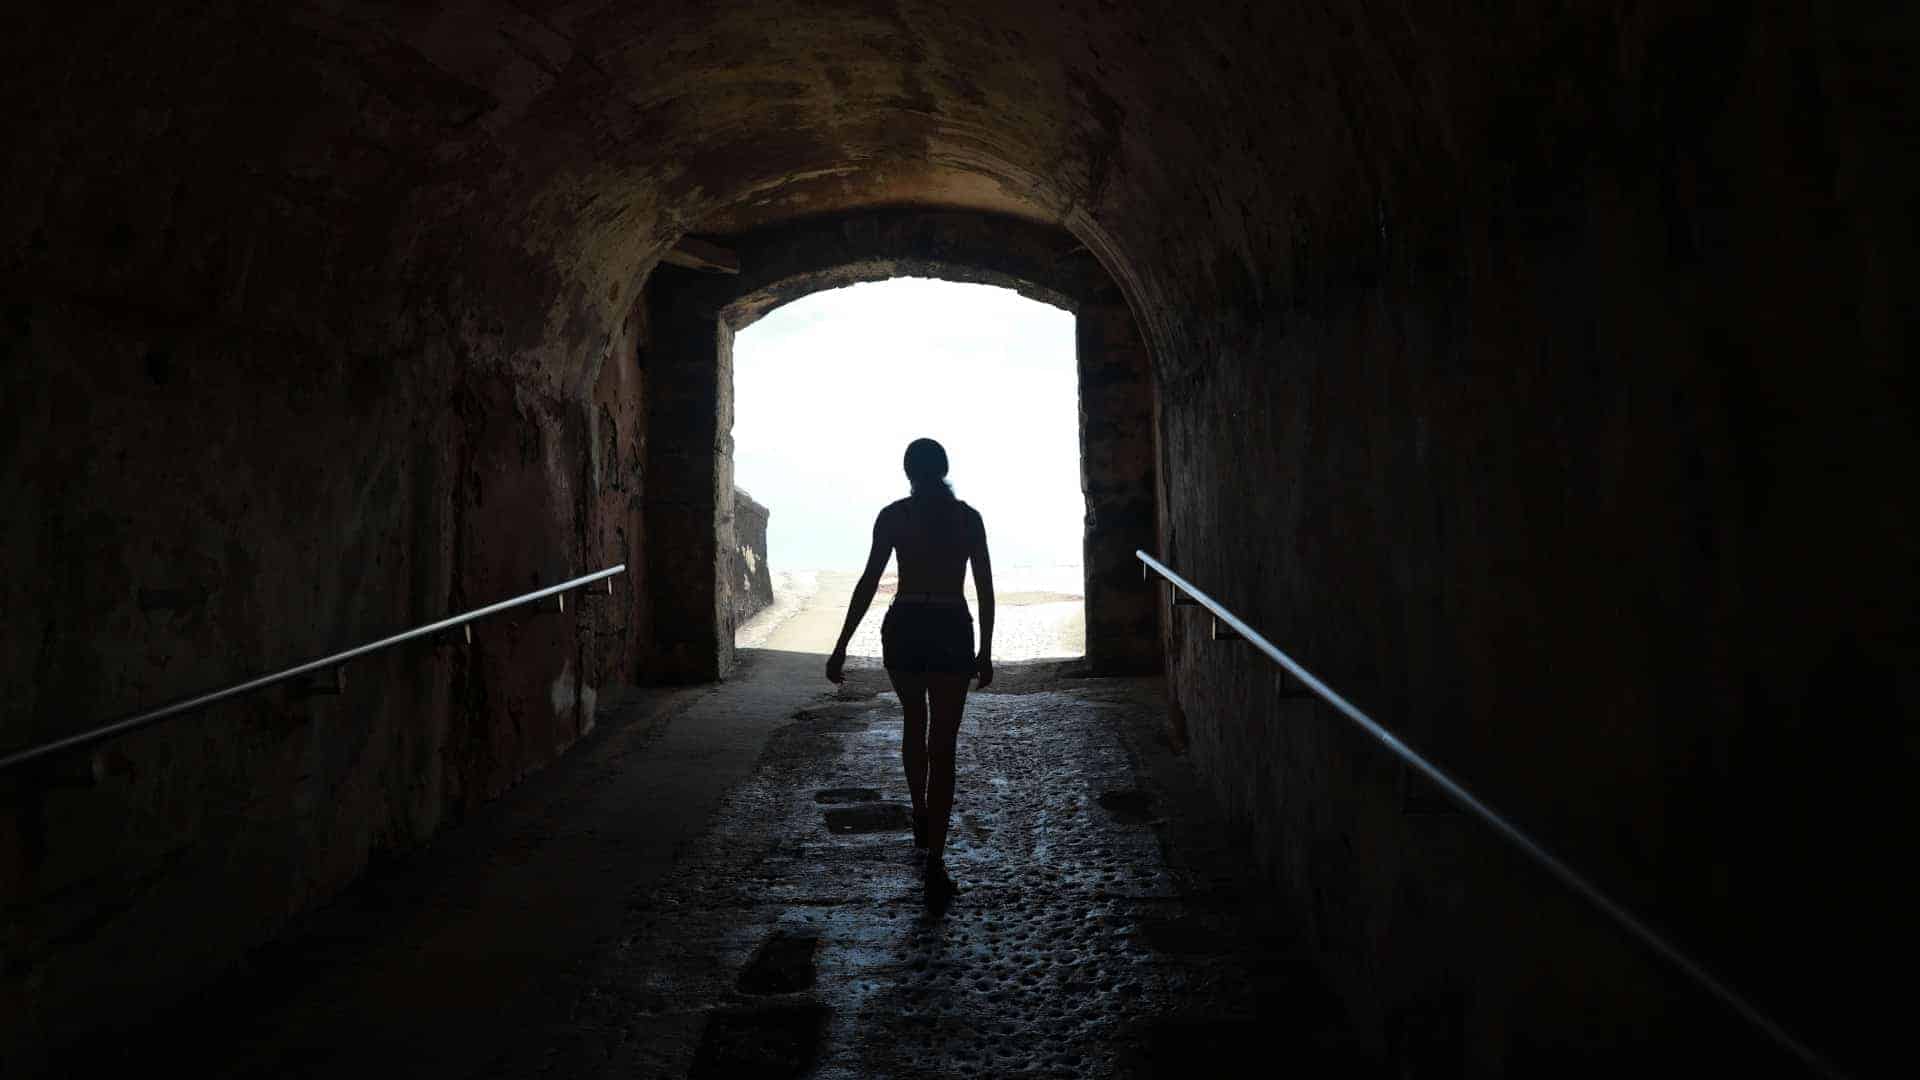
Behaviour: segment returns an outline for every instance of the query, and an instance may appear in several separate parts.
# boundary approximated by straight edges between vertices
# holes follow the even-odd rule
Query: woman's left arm
[[[837,684],[844,680],[843,669],[846,657],[846,649],[854,632],[867,613],[877,589],[880,577],[892,553],[893,546],[886,526],[886,513],[884,509],[876,518],[873,531],[872,545],[866,567],[854,589],[845,622],[834,650],[827,663],[826,676],[828,680]]]
[[[977,689],[984,689],[993,682],[992,647],[996,609],[996,600],[989,554],[983,520],[977,511],[970,511],[974,543],[970,558],[975,584],[980,626],[980,649],[976,660],[977,678]]]

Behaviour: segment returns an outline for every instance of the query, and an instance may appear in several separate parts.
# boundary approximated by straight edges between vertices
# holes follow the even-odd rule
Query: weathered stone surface
[[[761,944],[748,964],[742,971],[736,985],[742,993],[756,995],[790,994],[802,991],[814,985],[816,973],[816,956],[821,939],[818,934],[775,931]]]
[[[823,821],[828,831],[835,833],[897,832],[910,829],[910,806],[902,802],[883,801],[836,807],[823,812]]]
[[[1091,670],[1104,673],[1143,673],[1161,669],[1156,588],[1143,579],[1135,551],[1157,549],[1154,472],[1157,458],[1149,358],[1124,302],[1109,290],[1091,298],[1079,311],[1076,325],[1082,489],[1086,500],[1083,554],[1086,581],[1087,659]]]
[[[720,351],[719,321],[673,289],[655,288],[647,291],[651,330],[644,356],[650,391],[647,419],[649,483],[644,522],[649,540],[649,579],[654,588],[650,615],[653,649],[639,661],[641,677],[651,682],[690,682],[722,678],[731,667],[733,646],[732,560],[736,557],[732,510],[730,354]],[[693,272],[667,268],[659,272],[662,279],[693,279]]]
[[[20,745],[617,557],[635,567],[614,601],[572,620],[503,620],[464,648],[394,654],[333,702],[259,699],[128,739],[122,786],[39,795],[0,811],[0,1042],[28,1038],[186,986],[341,887],[375,851],[402,850],[577,737],[587,689],[661,670],[708,678],[726,669],[724,446],[698,417],[662,442],[654,423],[711,386],[673,387],[672,350],[643,354],[641,288],[658,256],[688,230],[721,240],[868,206],[945,206],[1065,228],[1120,289],[1151,352],[1159,416],[1162,554],[1785,1016],[1830,1052],[1874,1062],[1904,1028],[1897,1001],[1847,997],[1853,956],[1915,953],[1916,885],[1885,874],[1886,829],[1920,818],[1913,738],[1920,498],[1900,462],[1920,458],[1913,365],[1915,31],[1910,7],[1562,4],[1000,3],[557,5],[435,0],[410,5],[38,5],[8,21],[0,77],[11,120],[0,208],[0,611],[0,746]],[[1403,810],[1401,774],[1332,717],[1279,704],[1265,663],[1170,614],[1168,665],[1180,735],[1303,916],[1368,1039],[1387,1051],[1485,1075],[1556,1073],[1610,1045],[1658,1062],[1666,982],[1484,835]],[[675,513],[707,546],[657,543]],[[664,478],[714,485],[690,508]]]
[[[736,487],[733,493],[735,542],[733,550],[733,574],[729,584],[732,590],[733,626],[739,627],[755,614],[771,605],[774,599],[771,573],[768,562],[767,533],[769,510]]]
[[[807,1074],[817,1056],[818,1047],[828,1021],[827,1009],[818,1003],[801,1000],[782,1000],[716,1010],[707,1020],[697,1052],[686,1074],[692,1080],[797,1080]]]
[[[456,358],[448,343],[395,344],[359,355],[320,325],[292,335],[218,321],[107,317],[99,301],[41,298],[14,304],[24,332],[8,363],[7,425],[22,438],[3,476],[10,573],[0,676],[7,697],[0,746],[10,751],[625,560],[638,527],[623,470],[588,483],[589,441],[630,457],[637,395],[607,363],[594,407]],[[0,1044],[195,985],[352,880],[372,855],[395,856],[559,754],[581,734],[599,688],[632,678],[634,579],[577,611],[507,614],[473,626],[473,638],[420,642],[355,662],[343,694],[319,699],[268,693],[213,707],[116,742],[129,766],[93,789],[56,791],[27,781],[0,801],[0,904],[8,911],[0,937]]]

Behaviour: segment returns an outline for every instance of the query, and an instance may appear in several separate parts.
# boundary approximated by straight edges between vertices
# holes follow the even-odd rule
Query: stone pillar
[[[1126,303],[1110,292],[1081,306],[1076,323],[1082,489],[1086,500],[1084,543],[1087,661],[1094,672],[1115,674],[1159,671],[1161,664],[1155,591],[1142,580],[1135,550],[1156,547],[1155,446],[1153,426],[1153,394],[1147,353]]]
[[[661,267],[650,282],[651,336],[646,358],[649,385],[646,494],[647,564],[651,589],[654,653],[639,676],[648,682],[697,682],[723,678],[733,659],[733,617],[731,595],[732,514],[730,333],[716,313],[693,301],[681,278],[688,272]]]

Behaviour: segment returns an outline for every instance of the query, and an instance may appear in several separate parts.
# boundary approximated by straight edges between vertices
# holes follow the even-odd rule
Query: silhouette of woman
[[[869,559],[852,595],[846,620],[825,671],[828,680],[842,683],[847,643],[869,608],[890,554],[898,553],[897,592],[882,625],[884,664],[904,710],[903,757],[912,804],[915,847],[926,851],[926,880],[930,897],[952,891],[943,856],[954,792],[955,743],[971,676],[977,675],[980,689],[992,683],[991,646],[995,612],[991,567],[982,516],[956,497],[945,479],[949,461],[941,444],[922,437],[907,446],[903,463],[913,494],[884,507],[876,517]],[[972,564],[980,618],[980,648],[973,652],[972,620],[961,591],[968,561]]]

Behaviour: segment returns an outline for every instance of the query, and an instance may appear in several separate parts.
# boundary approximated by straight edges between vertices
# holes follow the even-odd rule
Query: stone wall
[[[1434,60],[1438,38],[1396,39],[1387,23],[1360,19],[1417,81],[1339,76],[1353,115],[1338,169],[1285,236],[1243,234],[1272,253],[1243,275],[1232,258],[1158,340],[1167,490],[1166,557],[1341,690],[1822,1049],[1867,1070],[1900,1022],[1839,957],[1914,953],[1916,889],[1881,870],[1889,822],[1916,820],[1916,495],[1897,463],[1917,455],[1912,317],[1888,304],[1914,270],[1914,207],[1888,181],[1915,175],[1914,143],[1894,130],[1889,63],[1914,37],[1721,8],[1644,20],[1593,12],[1502,31],[1498,55]],[[1520,1076],[1732,1069],[1784,1074],[1765,1043],[1479,825],[1457,814],[1332,710],[1293,700],[1274,667],[1242,645],[1209,641],[1203,612],[1172,612],[1170,678],[1194,759],[1302,918],[1364,1029],[1407,1066]]]
[[[0,1038],[9,1043],[135,1011],[223,965],[349,880],[373,850],[399,850],[578,737],[590,689],[681,659],[686,678],[725,670],[724,545],[657,543],[678,509],[709,539],[731,483],[713,403],[718,315],[635,304],[660,255],[688,230],[732,237],[867,207],[933,206],[1019,218],[1077,241],[1019,257],[1095,264],[1118,288],[1152,352],[1161,430],[1162,554],[1825,1048],[1853,1063],[1896,1059],[1904,999],[1861,992],[1861,958],[1914,955],[1916,888],[1890,867],[1916,806],[1917,520],[1914,364],[1916,32],[1912,5],[1352,3],[957,3],[664,5],[432,0],[410,5],[30,6],[0,37],[0,87],[12,117],[0,210],[0,538],[15,570],[0,581],[0,745],[18,745],[607,560],[635,569],[614,600],[579,617],[503,620],[465,647],[395,655],[354,674],[339,701],[259,699],[125,740],[115,786],[87,792],[30,785],[0,808]],[[1167,626],[1174,712],[1232,827],[1248,836],[1377,1049],[1408,1073],[1515,1075],[1675,1067],[1675,1047],[1748,1048],[1611,929],[1428,795],[1336,718],[1286,700],[1268,665],[1176,611]]]
[[[27,122],[9,140],[0,228],[0,543],[0,748],[11,751],[611,564],[628,563],[611,596],[494,618],[461,635],[402,647],[349,665],[344,694],[306,698],[276,689],[179,717],[111,743],[94,784],[87,756],[0,779],[0,1059],[33,1073],[31,1053],[74,1037],[98,1037],[229,968],[381,858],[398,857],[564,751],[590,726],[599,693],[630,681],[649,636],[643,518],[646,386],[634,360],[646,325],[624,285],[580,297],[565,267],[528,262],[520,232],[446,194],[488,170],[476,157],[453,169],[392,147],[447,132],[460,98],[423,63],[315,58],[311,33],[269,20],[200,24],[162,6],[137,26],[36,15],[9,28],[3,91]]]
[[[1132,315],[1116,291],[1109,289],[1093,293],[1077,312],[1076,327],[1082,491],[1087,501],[1082,545],[1085,581],[1087,663],[1091,671],[1106,674],[1155,672],[1161,668],[1157,590],[1146,583],[1136,551],[1157,549],[1157,431],[1154,418],[1152,378],[1147,352]]]
[[[647,474],[653,479],[644,502],[649,545],[649,580],[656,584],[645,616],[651,624],[651,647],[642,663],[650,681],[680,684],[724,678],[733,664],[733,613],[731,597],[733,537],[731,451],[732,412],[730,363],[711,313],[687,302],[676,286],[696,276],[688,272],[663,267],[643,288],[651,323],[651,338],[641,357],[649,379]]]
[[[731,586],[735,629],[772,604],[774,599],[767,544],[769,510],[738,487],[733,491],[734,515],[733,576]]]
[[[608,361],[588,396],[539,392],[432,350],[354,354],[236,323],[204,328],[106,319],[96,302],[43,296],[13,303],[6,410],[21,456],[0,482],[6,548],[23,571],[5,584],[5,749],[44,741],[622,561],[638,569],[566,613],[525,609],[474,625],[472,645],[453,634],[351,663],[342,695],[302,698],[277,688],[179,717],[109,744],[103,782],[77,787],[43,772],[8,777],[0,803],[0,1048],[34,1031],[53,1039],[94,1027],[100,1014],[208,977],[352,880],[371,858],[397,855],[560,754],[590,726],[598,691],[637,678],[628,658],[645,642],[628,613],[644,602],[639,491],[640,386],[628,362]],[[53,769],[86,771],[86,754]]]

